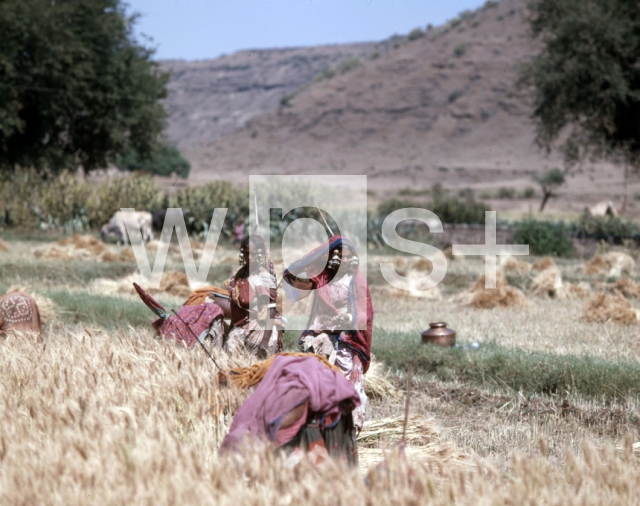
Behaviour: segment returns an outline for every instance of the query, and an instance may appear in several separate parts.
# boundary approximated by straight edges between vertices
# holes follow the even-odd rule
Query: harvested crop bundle
[[[535,295],[541,295],[553,298],[557,297],[558,293],[562,288],[562,277],[558,268],[554,264],[554,266],[546,269],[537,274],[532,281],[531,288],[531,293]]]
[[[554,261],[551,257],[544,257],[534,262],[532,266],[532,270],[537,271],[543,271],[557,266]]]
[[[605,274],[609,277],[618,277],[623,274],[632,275],[635,269],[635,261],[631,256],[625,253],[614,251],[592,257],[590,261],[583,265],[583,271],[587,274],[592,275]]]
[[[613,291],[619,291],[624,297],[629,298],[640,298],[640,284],[628,278],[621,278],[616,281],[612,287]]]
[[[0,240],[0,251],[9,251],[10,249],[8,245],[1,239]]]
[[[622,325],[630,325],[636,323],[638,318],[636,313],[627,299],[618,293],[614,294],[598,293],[588,301],[583,312],[582,319],[587,322],[606,323],[610,322]]]
[[[482,309],[504,308],[511,307],[521,307],[526,305],[526,297],[522,291],[512,286],[504,286],[494,289],[487,289],[475,292],[470,303],[471,307]]]

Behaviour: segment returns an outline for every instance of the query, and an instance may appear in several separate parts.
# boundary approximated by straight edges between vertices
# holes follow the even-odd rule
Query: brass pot
[[[453,346],[456,341],[456,333],[454,330],[447,328],[447,323],[443,322],[438,322],[434,323],[430,323],[430,328],[421,334],[423,344],[435,344],[441,346]]]

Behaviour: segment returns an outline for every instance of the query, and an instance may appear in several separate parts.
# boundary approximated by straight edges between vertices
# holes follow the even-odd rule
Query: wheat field
[[[414,373],[406,451],[398,454],[407,372],[378,363],[370,379],[367,421],[359,441],[361,468],[348,470],[333,461],[318,471],[305,461],[296,465],[265,447],[248,447],[242,455],[218,455],[218,447],[244,397],[217,384],[216,369],[204,353],[155,340],[148,324],[154,316],[145,308],[135,313],[139,300],[127,293],[101,293],[90,278],[115,276],[116,265],[97,268],[89,261],[69,263],[29,257],[33,244],[6,240],[9,251],[0,253],[0,285],[28,284],[33,292],[56,299],[57,316],[46,327],[43,342],[24,336],[11,336],[0,342],[0,504],[493,504],[635,504],[640,490],[637,398],[609,402],[572,396],[524,394],[499,383],[478,386],[456,380],[442,381],[422,370]],[[431,321],[444,320],[457,330],[460,342],[496,343],[510,349],[552,352],[562,357],[589,354],[608,360],[638,361],[638,327],[582,322],[583,300],[559,300],[528,295],[525,308],[482,310],[468,307],[455,297],[482,273],[482,261],[453,261],[449,272],[456,281],[444,287],[439,298],[392,297],[371,273],[375,311],[374,352],[384,330],[418,335]],[[94,297],[103,302],[103,311],[121,311],[118,322],[101,321],[82,300]],[[567,280],[580,281],[577,264],[559,265]],[[220,353],[215,359],[225,368],[247,358],[229,358]],[[117,272],[122,279],[134,271],[130,265]],[[179,304],[180,298],[166,294],[166,304]],[[211,281],[218,283],[226,271],[215,271]],[[381,258],[370,258],[369,272]],[[607,280],[592,280],[593,287]],[[234,255],[231,250],[217,258]]]

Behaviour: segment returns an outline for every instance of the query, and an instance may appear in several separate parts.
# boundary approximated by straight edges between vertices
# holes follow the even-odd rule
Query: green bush
[[[609,216],[593,216],[586,211],[573,226],[573,232],[580,236],[619,241],[623,239],[636,239],[640,238],[640,227],[635,223],[620,217]]]
[[[562,222],[553,222],[539,221],[529,218],[516,223],[516,231],[514,235],[514,241],[518,244],[528,244],[530,255],[547,255],[563,257],[569,257],[573,256],[574,252],[573,242],[568,234],[572,231]]]
[[[536,196],[536,192],[534,188],[532,187],[528,187],[523,190],[523,191],[520,196],[524,199],[528,199],[535,198]]]
[[[502,187],[498,189],[497,197],[500,199],[514,199],[516,196],[516,190],[513,188],[506,187]]]
[[[5,173],[0,181],[0,225],[4,225],[24,227],[33,227],[37,226],[39,222],[38,215],[38,205],[40,197],[40,193],[43,183],[42,176],[34,169],[18,169],[10,173]]]
[[[172,173],[176,173],[179,177],[187,179],[190,169],[190,164],[181,154],[177,148],[168,144],[160,143],[151,157],[143,158],[135,151],[130,151],[124,156],[120,156],[116,157],[115,164],[121,171],[144,171],[162,176],[171,176]]]
[[[206,236],[215,208],[228,208],[222,231],[223,236],[232,237],[233,229],[237,221],[241,218],[246,220],[249,210],[248,203],[248,195],[246,191],[238,188],[228,181],[217,180],[206,184],[207,185],[186,188],[178,192],[175,205],[189,212],[197,227]]]
[[[466,52],[469,46],[465,43],[459,43],[454,49],[454,53],[456,57],[462,57]]]
[[[424,203],[418,203],[409,200],[393,198],[382,202],[378,207],[378,214],[383,219],[392,212],[398,209],[417,207],[426,209],[435,213],[443,223],[462,224],[477,224],[485,222],[485,211],[489,211],[490,207],[483,203],[477,201],[470,195],[466,198],[459,198],[452,196],[448,196],[434,187],[432,190],[434,197],[430,202]]]
[[[424,33],[421,28],[414,28],[408,35],[408,39],[409,41],[413,41],[423,37]]]

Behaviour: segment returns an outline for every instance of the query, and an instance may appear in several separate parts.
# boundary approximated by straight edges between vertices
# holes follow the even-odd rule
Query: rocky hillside
[[[162,69],[172,74],[168,85],[169,95],[165,103],[170,119],[167,134],[182,149],[214,139],[243,127],[253,117],[276,109],[282,98],[294,93],[302,86],[316,78],[350,66],[374,52],[383,51],[393,43],[388,41],[380,43],[368,43],[345,45],[333,45],[305,48],[267,49],[242,51],[212,60],[189,62],[172,60],[160,62]]]
[[[306,85],[300,72],[297,81],[286,88],[298,91],[283,98],[284,84],[267,98],[267,83],[287,82],[299,50],[272,53],[273,66],[266,66],[274,79],[255,80],[255,89],[263,90],[255,101],[238,91],[220,95],[210,94],[210,106],[204,106],[207,86],[214,88],[216,71],[198,74],[198,96],[187,90],[174,74],[173,89],[185,96],[180,102],[192,104],[190,108],[172,109],[172,134],[180,143],[193,165],[190,183],[197,184],[216,177],[245,181],[248,174],[368,174],[370,186],[382,196],[404,187],[423,188],[438,182],[452,188],[494,189],[497,184],[521,188],[532,184],[532,174],[559,164],[558,157],[546,158],[534,144],[535,131],[530,119],[531,108],[515,88],[518,66],[536,53],[537,48],[529,33],[524,0],[501,0],[450,21],[447,25],[428,30],[421,36],[387,41],[381,50],[372,45],[316,48],[324,59],[305,75],[313,80]],[[587,167],[574,178],[566,191],[597,194],[592,199],[608,197],[620,186],[618,170]],[[359,60],[351,59],[341,71],[322,72],[322,67],[330,61],[329,50],[346,60],[358,50]],[[223,59],[210,62],[181,64],[187,73],[200,66],[216,69]],[[218,116],[218,128],[207,111],[215,109],[228,111]],[[258,54],[241,53],[228,58],[260,59]],[[289,62],[278,73],[276,61]],[[173,133],[191,131],[187,138]]]

